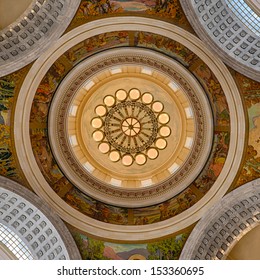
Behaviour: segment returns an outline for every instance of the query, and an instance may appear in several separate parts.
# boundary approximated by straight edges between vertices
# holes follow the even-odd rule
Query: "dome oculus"
[[[139,89],[133,88],[127,92],[123,89],[117,90],[114,96],[108,95],[103,99],[104,104],[97,106],[94,110],[97,115],[91,121],[91,125],[95,130],[92,135],[95,142],[100,142],[99,149],[101,153],[107,153],[109,158],[112,162],[116,162],[120,160],[124,166],[131,166],[134,162],[139,165],[145,164],[148,159],[155,160],[159,155],[159,150],[165,149],[167,145],[166,138],[171,134],[171,130],[166,124],[170,121],[170,117],[166,112],[162,112],[164,105],[159,101],[151,102],[155,99],[152,94],[147,92],[142,94]]]

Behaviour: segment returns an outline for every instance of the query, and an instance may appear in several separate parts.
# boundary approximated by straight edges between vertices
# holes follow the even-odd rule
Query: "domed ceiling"
[[[59,58],[52,49],[33,66],[24,82],[17,100],[17,108],[24,107],[26,114],[21,116],[18,110],[15,114],[15,141],[23,140],[23,145],[17,154],[28,180],[37,192],[45,192],[62,214],[69,213],[64,219],[73,219],[75,227],[80,222],[86,230],[105,238],[110,227],[109,238],[121,230],[121,238],[127,240],[147,239],[136,226],[145,214],[145,223],[149,224],[146,230],[152,238],[164,236],[166,232],[155,230],[159,222],[169,220],[166,225],[167,231],[173,231],[177,215],[183,215],[183,227],[195,222],[198,217],[197,211],[216,197],[217,191],[220,198],[227,189],[224,182],[235,176],[229,169],[238,169],[242,154],[236,152],[239,147],[243,147],[244,139],[236,136],[243,133],[243,125],[238,124],[237,114],[242,121],[243,111],[239,93],[234,82],[231,92],[229,86],[232,80],[223,64],[219,61],[219,66],[209,52],[202,50],[200,43],[193,35],[185,36],[179,27],[174,32],[168,23],[146,19],[136,20],[136,26],[132,23],[133,17],[118,17],[115,24],[115,18],[100,20],[90,32],[87,24],[74,30],[72,39],[69,33],[58,42],[64,47],[58,47]],[[192,67],[193,62],[200,60],[207,69],[212,82],[208,83],[199,71],[195,70],[197,75],[204,83],[204,89],[184,66]],[[180,62],[170,60],[162,54],[152,45],[159,42],[165,47],[165,53],[171,53],[177,57]],[[136,119],[138,126],[129,137],[123,128],[129,123],[129,118]],[[210,174],[216,160],[215,155],[221,151],[221,159],[214,177]],[[190,49],[173,39],[177,35],[183,39],[183,44],[189,38]],[[164,140],[166,144],[164,151],[157,148],[158,139]],[[161,113],[165,113],[170,123],[163,124],[159,117]],[[155,100],[145,105],[146,99],[142,98],[144,93],[148,93],[150,98]],[[187,201],[182,208],[175,208],[177,201]],[[194,215],[186,216],[187,210],[194,205]],[[129,46],[129,36],[134,38],[135,49]],[[113,124],[120,123],[118,134],[114,133]],[[145,164],[138,164],[140,157],[145,159]],[[128,233],[123,233],[125,225],[128,225]],[[211,67],[212,71],[203,61],[203,57]],[[183,58],[178,53],[178,49],[182,49]],[[122,73],[112,72],[117,70],[122,68]],[[99,117],[100,123],[92,123]],[[218,88],[218,92],[212,89],[211,86]],[[26,159],[23,153],[31,155]],[[41,184],[32,183],[36,179]],[[113,163],[114,156],[119,158]],[[122,31],[118,31],[119,22]],[[163,29],[165,36],[160,35]],[[146,50],[148,43],[150,51]],[[122,90],[126,96],[121,96]],[[189,116],[184,112],[189,110]],[[49,61],[53,61],[51,68]]]
[[[116,249],[117,243],[130,243],[135,253],[141,258],[148,258],[147,253],[137,254],[138,247],[149,251],[147,243],[163,241],[179,244],[178,255],[188,234],[196,222],[230,190],[259,177],[259,121],[259,83],[246,77],[225,65],[215,52],[205,46],[192,29],[178,1],[84,1],[80,2],[79,9],[63,36],[61,30],[52,30],[45,51],[26,48],[32,54],[18,67],[22,67],[39,57],[36,61],[18,71],[1,78],[2,107],[1,114],[2,118],[1,125],[5,141],[2,157],[1,174],[17,181],[31,189],[49,204],[67,224],[77,243],[84,259],[85,246],[90,246],[91,242],[101,242],[103,246]],[[77,9],[77,4],[64,1],[64,16],[69,9],[71,18]],[[3,73],[15,64],[15,60],[7,58],[6,67],[0,68]],[[57,8],[60,1],[50,1]],[[112,258],[104,250],[103,257]]]

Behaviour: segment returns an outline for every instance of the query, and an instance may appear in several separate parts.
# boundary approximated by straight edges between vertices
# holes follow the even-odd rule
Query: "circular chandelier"
[[[99,143],[98,149],[101,153],[106,154],[112,162],[116,162],[121,161],[124,166],[131,166],[134,162],[138,165],[144,165],[148,159],[153,160],[159,156],[159,151],[165,149],[167,145],[167,138],[171,133],[170,127],[166,125],[170,120],[170,115],[163,111],[164,107],[163,103],[159,101],[154,101],[154,96],[148,92],[142,93],[138,88],[131,88],[128,92],[123,89],[117,90],[114,95],[106,95],[103,100],[103,104],[99,105],[95,108],[95,112],[96,116],[91,120],[91,124],[94,129],[92,136],[94,140]]]

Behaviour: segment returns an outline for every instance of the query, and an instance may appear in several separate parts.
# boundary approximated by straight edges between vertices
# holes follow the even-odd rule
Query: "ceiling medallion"
[[[142,94],[140,90],[136,88],[132,88],[128,92],[124,89],[120,89],[115,92],[114,96],[110,95],[105,96],[103,100],[103,104],[99,105],[95,108],[95,112],[96,116],[91,120],[91,126],[95,129],[92,135],[94,141],[99,143],[98,148],[101,153],[106,154],[112,162],[116,162],[120,161],[125,166],[131,166],[134,162],[138,165],[144,165],[148,159],[153,160],[159,156],[159,151],[165,149],[167,145],[167,138],[171,133],[170,127],[166,125],[170,120],[170,116],[163,111],[164,107],[163,103],[159,101],[154,101],[154,97],[149,91]]]

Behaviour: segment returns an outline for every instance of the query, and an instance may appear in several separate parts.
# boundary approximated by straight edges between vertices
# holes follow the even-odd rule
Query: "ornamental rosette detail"
[[[154,100],[154,96],[149,92],[142,93],[138,88],[133,88],[128,91],[121,89],[117,90],[114,95],[106,95],[103,100],[103,104],[99,104],[94,110],[96,115],[91,121],[91,125],[95,129],[92,135],[94,141],[99,143],[98,148],[101,153],[108,154],[109,159],[113,162],[121,161],[124,166],[131,166],[134,162],[138,165],[144,165],[147,161],[156,159],[159,155],[160,151],[167,147],[167,142],[166,138],[171,135],[171,129],[167,125],[170,120],[170,116],[165,112],[163,103],[157,100]]]

